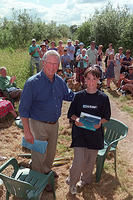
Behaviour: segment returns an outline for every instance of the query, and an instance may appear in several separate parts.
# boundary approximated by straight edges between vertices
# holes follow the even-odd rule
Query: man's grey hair
[[[57,51],[53,50],[48,50],[44,55],[42,59],[44,60],[42,61],[46,61],[48,56],[57,56],[58,57],[58,61],[60,65],[60,55]]]
[[[0,74],[2,70],[6,70],[7,72],[7,68],[3,66],[4,67],[0,67]]]

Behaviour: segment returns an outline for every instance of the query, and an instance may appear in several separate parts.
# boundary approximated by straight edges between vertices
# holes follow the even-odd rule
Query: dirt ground
[[[129,200],[133,199],[133,197],[127,189],[124,189],[124,183],[122,183],[120,179],[120,174],[118,174],[119,178],[116,178],[115,176],[114,169],[112,169],[112,175],[106,171],[103,172],[102,177],[100,183],[95,184],[95,173],[94,171],[93,183],[87,186],[80,192],[75,196],[70,195],[68,192],[68,187],[65,182],[66,179],[69,173],[69,168],[71,164],[72,159],[65,165],[52,168],[58,173],[59,177],[56,181],[55,186],[56,190],[56,194],[57,200]],[[6,121],[6,123],[0,123],[0,146],[1,152],[0,150],[0,155],[7,156],[8,159],[14,157],[20,162],[28,165],[29,159],[20,158],[18,155],[22,153],[27,153],[26,150],[22,149],[21,144],[21,139],[23,134],[22,130],[15,126],[14,121],[11,119]],[[129,176],[133,177],[133,172],[132,168],[133,164],[133,150],[132,146],[133,142],[133,126],[132,119],[127,113],[120,111],[119,106],[111,99],[112,117],[117,119],[125,123],[129,128],[128,134],[126,138],[120,142],[118,146],[119,152],[122,156],[123,163],[127,162],[128,168],[125,169],[125,173],[129,173]],[[68,103],[63,104],[63,108],[61,120],[64,125],[68,126],[68,120],[66,119],[66,115]],[[52,194],[44,192],[42,200],[52,200],[53,198]],[[0,200],[5,200],[5,190],[4,186],[1,186],[0,193]],[[133,186],[133,183],[129,182],[129,187]],[[67,145],[69,149],[70,141],[68,141]],[[11,197],[12,200],[17,200],[17,198]],[[0,161],[0,165],[4,162]],[[110,166],[112,163],[110,160]],[[57,156],[59,156],[58,153],[57,151]]]
[[[111,105],[112,117],[117,119],[121,121],[127,125],[128,127],[128,133],[126,138],[120,142],[119,142],[118,146],[122,153],[123,158],[128,161],[126,162],[130,164],[129,165],[133,166],[133,150],[132,146],[133,142],[133,120],[129,115],[128,113],[124,112],[123,112],[120,110],[118,105],[113,101],[111,101]]]

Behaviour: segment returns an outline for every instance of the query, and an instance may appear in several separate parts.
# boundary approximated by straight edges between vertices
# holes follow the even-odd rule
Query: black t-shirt
[[[68,113],[68,118],[70,119],[72,115],[77,115],[75,116],[80,117],[80,113],[83,112],[97,116],[98,116],[107,120],[111,119],[110,118],[111,112],[109,99],[107,95],[100,91],[95,92],[97,93],[91,94],[87,93],[87,92],[88,91],[84,90],[79,92],[75,95],[75,97],[70,106]],[[72,132],[72,142],[71,147],[85,147],[89,149],[102,149],[104,146],[104,136],[102,128],[102,126],[98,129],[95,131],[93,131],[86,129],[78,127],[74,124],[73,123]]]

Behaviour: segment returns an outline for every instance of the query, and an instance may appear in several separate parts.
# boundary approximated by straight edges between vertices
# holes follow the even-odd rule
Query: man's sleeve
[[[76,95],[70,105],[67,115],[67,116],[70,120],[72,115],[77,115],[77,100]]]
[[[63,82],[63,87],[64,93],[63,91],[64,96],[63,94],[63,100],[68,101],[72,101],[74,97],[74,92],[70,89],[68,87],[66,83],[65,82],[64,80]]]
[[[32,99],[33,93],[32,95],[32,90],[31,86],[29,82],[26,82],[23,90],[21,96],[19,108],[20,116],[25,118],[29,118],[30,116],[30,111],[32,104]]]

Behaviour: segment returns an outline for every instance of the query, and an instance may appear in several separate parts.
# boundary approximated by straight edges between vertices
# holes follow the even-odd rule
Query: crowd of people
[[[110,43],[104,54],[103,51],[103,45],[97,46],[95,41],[91,41],[90,45],[86,49],[83,42],[77,41],[76,39],[74,45],[71,40],[72,39],[68,39],[66,45],[63,45],[63,41],[59,40],[57,47],[55,41],[51,41],[51,42],[47,39],[45,40],[38,46],[35,39],[33,39],[32,44],[29,49],[29,52],[31,56],[31,64],[32,74],[35,64],[36,66],[37,72],[42,69],[42,60],[44,55],[46,51],[53,50],[57,51],[59,53],[61,61],[61,68],[57,72],[66,82],[71,82],[67,80],[71,80],[72,84],[69,84],[70,88],[74,88],[73,85],[77,85],[79,82],[79,91],[82,87],[83,90],[86,87],[84,75],[85,70],[89,67],[96,64],[99,69],[101,74],[100,76],[100,80],[106,79],[107,89],[111,89],[111,82],[113,81],[117,87],[116,90],[121,92],[122,94],[126,94],[128,91],[133,96],[132,89],[132,83],[131,83],[130,87],[128,84],[128,90],[123,87],[125,77],[129,77],[130,82],[132,82],[132,78],[131,76],[128,76],[129,72],[129,66],[132,66],[133,60],[131,56],[131,52],[128,48],[124,56],[123,47],[119,47],[116,54],[112,44]]]
[[[12,88],[16,93],[19,92],[20,96],[19,112],[23,124],[24,132],[24,136],[27,142],[33,144],[35,139],[49,142],[45,154],[41,154],[31,150],[32,162],[32,169],[45,174],[50,173],[56,150],[59,125],[58,120],[61,115],[62,101],[71,101],[67,116],[72,125],[72,143],[71,145],[74,149],[74,158],[70,169],[70,173],[66,181],[69,186],[69,190],[71,194],[77,194],[77,186],[82,187],[87,184],[90,184],[93,170],[98,151],[104,147],[104,135],[102,125],[110,119],[111,113],[109,98],[104,92],[99,90],[98,85],[100,80],[107,79],[107,88],[110,89],[111,81],[114,81],[118,88],[118,90],[133,92],[133,69],[130,49],[126,51],[126,55],[123,54],[123,48],[119,47],[119,52],[115,53],[111,43],[105,53],[105,70],[103,64],[104,53],[103,52],[103,45],[96,46],[95,41],[91,41],[90,46],[86,49],[83,42],[75,41],[74,45],[70,39],[67,40],[67,44],[64,46],[61,39],[57,47],[55,41],[44,40],[40,45],[36,44],[36,40],[32,38],[32,43],[29,49],[29,53],[31,56],[31,70],[33,75],[35,66],[37,73],[29,78],[26,82],[22,91],[14,85],[15,77],[6,77],[6,68],[1,69],[1,73],[0,82],[4,81],[8,85],[7,89]],[[95,124],[95,130],[84,129],[80,127],[83,125],[80,121],[81,112],[100,118],[99,124]],[[69,80],[75,80],[80,86],[80,91],[76,93],[71,90],[68,86]],[[47,190],[50,190],[50,185],[47,185]],[[61,70],[59,68],[61,60]],[[57,177],[56,173],[53,174]]]

